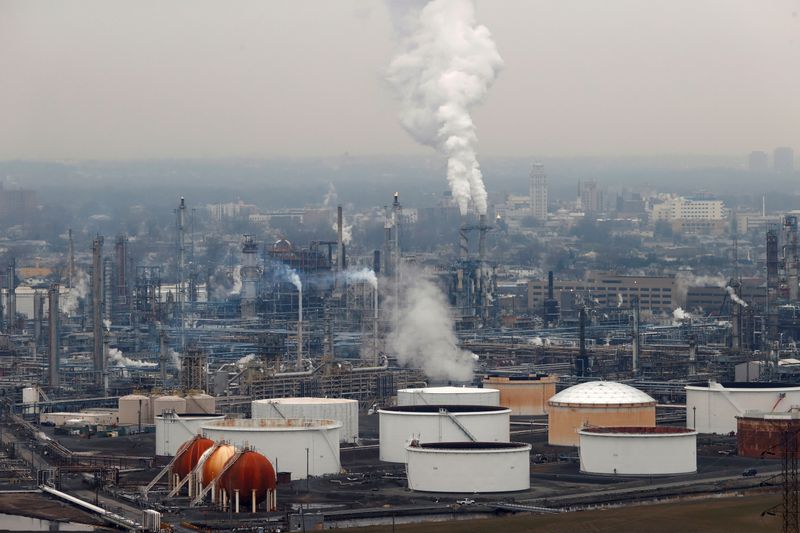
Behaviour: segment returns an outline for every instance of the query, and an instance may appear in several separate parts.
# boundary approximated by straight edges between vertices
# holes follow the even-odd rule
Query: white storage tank
[[[548,441],[550,445],[571,446],[578,446],[579,441],[578,429],[589,426],[609,427],[618,426],[655,426],[655,413],[656,401],[645,393],[633,387],[621,383],[606,381],[591,381],[572,386],[551,397],[549,401],[548,424]]]
[[[181,445],[190,440],[202,432],[202,426],[214,421],[224,420],[225,415],[221,414],[189,413],[181,414],[169,412],[155,417],[155,437],[156,443],[155,454],[161,456],[174,456]]]
[[[202,392],[198,393],[194,393],[188,394],[185,398],[186,403],[185,412],[188,413],[198,414],[203,413],[208,414],[212,414],[216,413],[216,399],[212,396]]]
[[[697,432],[687,428],[663,426],[659,427],[604,427],[584,428],[579,431],[581,472],[594,474],[647,476],[658,475],[672,475],[692,473],[697,471],[696,440]]]
[[[120,397],[118,402],[119,414],[119,423],[125,425],[134,424],[138,425],[139,423],[148,425],[153,423],[152,412],[150,404],[150,397],[138,394],[132,394]]]
[[[737,431],[737,416],[743,416],[747,411],[774,412],[785,412],[795,405],[800,405],[800,385],[783,383],[741,382],[718,382],[710,381],[706,383],[686,385],[686,426],[696,429],[700,433],[710,433],[725,434]]]
[[[459,493],[488,493],[522,491],[530,488],[530,444],[511,442],[441,442],[411,445],[406,448],[407,456],[407,478],[409,489],[417,491]]]
[[[432,405],[475,405],[500,406],[500,390],[488,388],[466,387],[443,386],[439,387],[411,388],[397,390],[397,406]]]
[[[166,411],[173,411],[179,414],[186,413],[186,400],[182,397],[171,395],[159,396],[153,400],[153,413],[154,417],[162,414]]]
[[[250,446],[268,458],[278,472],[291,472],[292,479],[304,479],[308,476],[320,476],[330,474],[337,474],[341,471],[339,430],[342,426],[341,422],[330,420],[300,419],[229,419],[205,424],[202,429],[205,436],[215,441],[224,440],[238,447]]]
[[[24,414],[33,414],[36,408],[35,404],[39,402],[39,390],[35,387],[26,387],[22,389],[22,404],[29,404],[24,407]]]
[[[477,405],[419,405],[389,407],[379,410],[380,461],[406,463],[407,446],[416,440],[421,443],[442,442],[453,442],[474,440],[484,442],[508,442],[510,433],[510,409],[501,407]]]
[[[262,399],[253,401],[251,405],[252,418],[297,418],[337,420],[343,424],[340,433],[341,442],[354,443],[359,436],[358,400],[335,398],[318,398],[296,397],[292,398]]]

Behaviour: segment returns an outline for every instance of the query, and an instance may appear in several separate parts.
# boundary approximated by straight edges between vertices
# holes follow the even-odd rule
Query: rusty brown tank
[[[793,447],[796,451],[796,455],[800,456],[799,444],[797,440],[800,433],[800,412],[795,411],[780,413],[750,413],[737,417],[737,452],[739,456],[771,459],[781,459],[784,454],[784,444],[786,437],[796,439]]]

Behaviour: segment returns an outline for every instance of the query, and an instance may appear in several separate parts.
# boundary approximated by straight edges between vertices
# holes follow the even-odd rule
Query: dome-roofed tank
[[[213,440],[197,435],[192,439],[183,444],[178,452],[172,467],[172,473],[178,475],[181,480],[190,473],[195,467],[204,453],[213,446]]]
[[[119,398],[118,402],[119,414],[119,420],[120,424],[153,424],[152,410],[150,406],[150,397],[138,394],[130,394]]]
[[[234,498],[238,489],[240,501],[246,505],[256,506],[268,498],[271,500],[277,485],[276,473],[272,464],[264,455],[253,450],[245,450],[222,475],[217,483],[218,489],[226,492],[228,498]],[[269,509],[274,510],[274,501],[269,501]]]
[[[207,485],[215,479],[222,471],[225,465],[230,458],[235,455],[235,447],[229,444],[220,444],[211,454],[206,460],[202,468],[202,479],[203,485]]]
[[[179,414],[184,414],[186,411],[186,400],[182,397],[171,395],[165,395],[156,398],[153,402],[154,409],[153,410],[154,416],[162,415],[166,411],[174,411]]]
[[[186,403],[185,412],[195,414],[214,414],[216,411],[216,400],[214,397],[202,392],[188,394],[185,399]]]
[[[548,440],[550,445],[578,446],[579,442],[578,430],[587,426],[639,426],[650,427],[655,426],[655,411],[656,401],[647,394],[629,385],[608,381],[591,381],[572,386],[551,397],[549,401]]]

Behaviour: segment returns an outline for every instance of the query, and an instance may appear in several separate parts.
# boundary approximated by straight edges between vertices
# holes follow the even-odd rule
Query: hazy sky
[[[0,158],[104,158],[333,155],[338,154],[432,154],[432,149],[418,147],[398,123],[398,105],[382,74],[397,49],[392,24],[383,0],[184,0],[76,1],[0,0]],[[474,113],[480,139],[481,156],[636,155],[679,153],[741,154],[786,144],[800,149],[800,0],[477,0],[478,20],[491,30],[506,66],[485,101]]]

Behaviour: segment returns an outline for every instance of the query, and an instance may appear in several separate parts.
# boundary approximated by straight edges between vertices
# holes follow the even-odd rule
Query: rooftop
[[[625,384],[608,381],[592,381],[575,385],[564,390],[551,397],[549,401],[550,405],[568,404],[591,405],[621,405],[656,404],[655,400],[647,394],[635,388]]]

